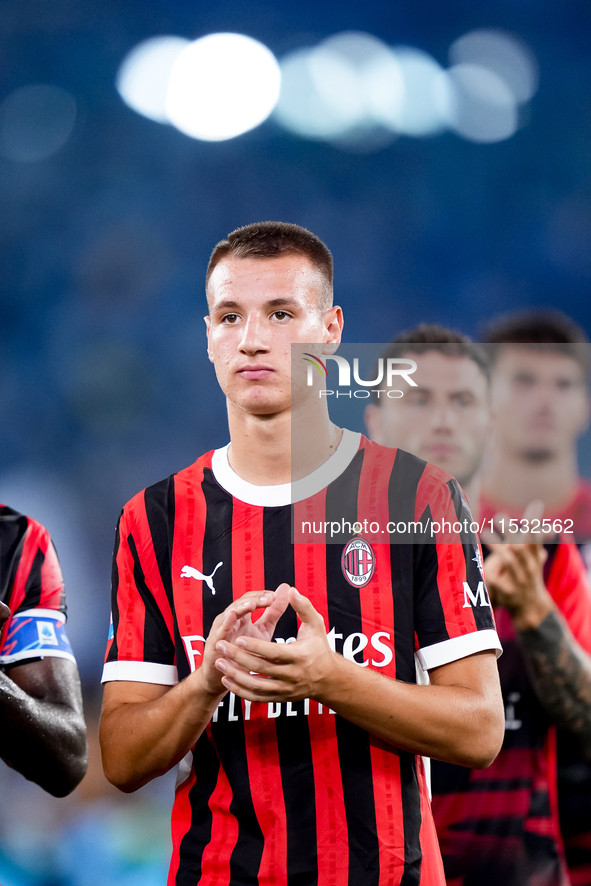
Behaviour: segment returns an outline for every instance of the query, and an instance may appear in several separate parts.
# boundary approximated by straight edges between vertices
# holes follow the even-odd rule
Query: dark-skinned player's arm
[[[47,657],[45,658],[18,662],[0,671],[0,757],[10,766],[55,796],[65,796],[77,786],[86,772],[87,757],[86,729],[83,713],[80,683],[76,664],[67,658]],[[10,611],[6,605],[0,603],[0,629],[10,616]]]
[[[307,598],[290,587],[288,600],[302,621],[296,641],[289,644],[278,644],[246,636],[218,640],[216,666],[223,677],[223,686],[249,701],[276,702],[296,701],[309,697],[329,707],[341,716],[383,740],[402,749],[469,767],[484,767],[490,764],[500,749],[504,734],[504,712],[494,651],[480,652],[430,670],[431,685],[407,684],[362,667],[330,649],[323,619]]]
[[[561,607],[568,616],[572,629],[545,584],[543,569],[548,553],[542,544],[530,540],[526,543],[492,544],[492,554],[484,561],[488,589],[493,601],[508,611],[522,651],[533,687],[540,702],[556,725],[572,733],[586,752],[591,754],[591,655],[572,633],[576,631],[582,642],[591,638],[591,598],[582,561],[575,545],[560,545],[556,548],[553,569],[559,573],[563,592]]]
[[[100,728],[100,738],[104,770],[107,778],[122,791],[131,792],[172,768],[189,752],[207,725],[227,690],[221,681],[222,674],[215,667],[216,643],[236,639],[240,635],[248,635],[258,639],[271,639],[278,620],[288,606],[287,585],[275,592],[250,592],[234,602],[215,619],[203,651],[203,659],[199,668],[173,687],[157,684],[126,681],[114,681],[105,683]],[[250,613],[263,606],[265,611],[253,625]]]

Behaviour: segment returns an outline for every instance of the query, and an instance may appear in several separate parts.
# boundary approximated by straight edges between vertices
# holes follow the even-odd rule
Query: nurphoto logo
[[[371,397],[372,391],[379,399],[382,395],[396,399],[404,396],[404,391],[394,387],[394,383],[405,382],[408,386],[416,387],[417,383],[410,377],[417,369],[416,361],[408,358],[379,357],[375,370],[375,377],[371,379],[361,378],[358,356],[354,358],[352,370],[348,358],[335,354],[325,356],[325,361],[332,360],[338,365],[338,389],[320,389],[318,397],[354,397],[358,399],[367,399]],[[301,358],[307,362],[307,386],[314,386],[316,372],[324,381],[328,374],[326,363],[312,353],[304,353]],[[351,390],[351,376],[359,388]],[[345,388],[350,390],[339,390]]]

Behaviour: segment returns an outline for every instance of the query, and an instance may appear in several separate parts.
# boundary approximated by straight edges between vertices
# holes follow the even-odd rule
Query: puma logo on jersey
[[[215,595],[216,591],[213,582],[213,578],[218,568],[223,565],[223,561],[220,560],[210,575],[205,575],[193,567],[186,565],[181,570],[180,576],[184,578],[193,578],[197,580],[201,580],[205,582],[211,591],[212,595]]]

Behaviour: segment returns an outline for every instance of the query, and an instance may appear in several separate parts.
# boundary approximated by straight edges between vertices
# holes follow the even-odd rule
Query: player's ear
[[[584,405],[581,411],[579,434],[583,434],[589,427],[591,419],[591,399],[589,390],[585,388],[584,397]]]
[[[211,350],[210,339],[211,323],[211,319],[209,316],[205,316],[204,321],[206,325],[207,345],[207,352],[209,360],[213,363],[213,355]]]
[[[325,333],[323,350],[322,352],[326,354],[331,354],[336,351],[340,342],[344,323],[343,311],[337,304],[324,313],[324,323]]]

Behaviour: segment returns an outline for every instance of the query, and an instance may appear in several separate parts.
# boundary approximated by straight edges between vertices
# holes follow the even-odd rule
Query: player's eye
[[[291,315],[286,311],[282,310],[278,310],[274,312],[273,316],[278,320],[282,321],[288,319]]]
[[[578,386],[573,380],[569,379],[562,378],[558,379],[556,385],[559,390],[568,390],[573,389]]]
[[[427,393],[422,391],[412,391],[407,394],[406,399],[412,406],[423,406],[427,405],[429,401],[429,397]]]
[[[232,325],[236,323],[238,319],[238,315],[233,313],[223,315],[221,322],[228,325]]]
[[[526,372],[523,372],[515,374],[514,379],[515,384],[522,387],[531,387],[536,384],[537,380],[534,375]]]

